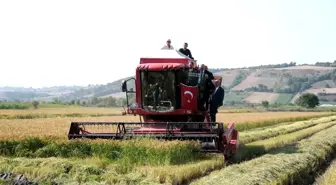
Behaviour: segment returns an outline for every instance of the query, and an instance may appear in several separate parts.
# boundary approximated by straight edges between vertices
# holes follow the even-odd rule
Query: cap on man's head
[[[168,38],[167,42],[171,42],[170,38],[169,40]]]

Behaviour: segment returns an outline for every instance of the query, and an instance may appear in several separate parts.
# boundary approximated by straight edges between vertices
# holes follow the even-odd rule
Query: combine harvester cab
[[[137,67],[135,73],[135,78],[131,78],[122,82],[122,91],[126,93],[127,109],[123,114],[131,114],[139,116],[139,122],[72,122],[69,130],[68,139],[83,138],[98,139],[129,139],[146,136],[150,136],[155,138],[169,140],[196,140],[200,141],[203,151],[221,153],[226,157],[230,157],[237,152],[238,144],[238,132],[234,127],[234,123],[229,123],[226,129],[222,123],[217,123],[210,122],[209,111],[199,109],[200,95],[201,91],[199,85],[193,86],[188,85],[188,80],[190,63],[195,61],[175,50],[159,50],[156,56],[144,57],[140,58],[140,63]],[[127,83],[131,81],[135,84],[130,86]],[[135,103],[131,104],[129,102],[132,98]],[[216,77],[214,77],[221,81],[221,77]]]

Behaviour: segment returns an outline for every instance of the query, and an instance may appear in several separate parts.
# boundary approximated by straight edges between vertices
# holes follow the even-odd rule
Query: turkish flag
[[[188,86],[184,84],[181,83],[180,85],[181,89],[181,108],[184,109],[193,110],[197,111],[198,109],[198,86]]]

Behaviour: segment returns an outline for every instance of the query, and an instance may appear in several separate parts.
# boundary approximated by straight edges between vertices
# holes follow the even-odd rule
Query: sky
[[[177,49],[183,46],[183,42],[188,42],[190,50],[199,63],[207,64],[211,68],[230,68],[293,62],[299,63],[314,63],[318,61],[336,61],[336,0],[238,0],[234,1],[224,0],[183,0],[156,1],[154,0],[92,1],[84,0],[64,0],[52,1],[38,0],[24,1],[16,0],[14,1],[0,1],[0,86],[45,87],[63,85],[74,85],[105,84],[121,78],[133,75],[140,58],[145,53],[155,52],[165,45],[167,39],[172,39],[172,45]]]

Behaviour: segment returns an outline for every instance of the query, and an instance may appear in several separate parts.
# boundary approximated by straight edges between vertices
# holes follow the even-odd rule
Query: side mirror
[[[125,79],[122,83],[122,92],[126,92],[127,90],[127,85]]]

